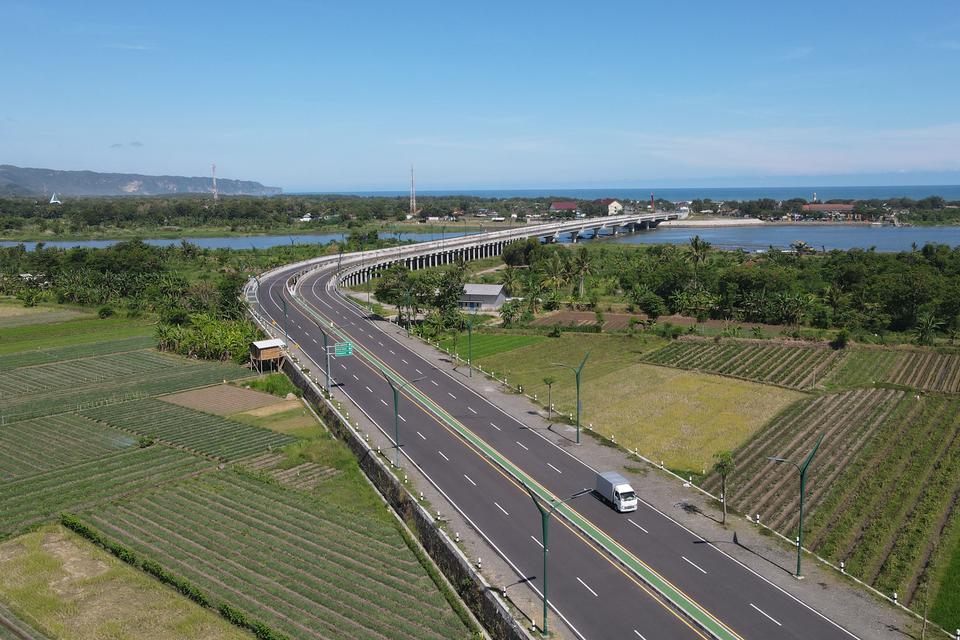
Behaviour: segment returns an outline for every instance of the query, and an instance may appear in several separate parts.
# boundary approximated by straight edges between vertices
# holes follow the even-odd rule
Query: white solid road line
[[[472,412],[472,413],[476,415],[477,413],[473,408],[468,406],[468,410]]]
[[[548,463],[546,464],[557,472],[557,473],[562,474],[562,471],[550,463]]]
[[[423,439],[425,442],[426,438],[423,434],[418,431],[417,430],[417,435]]]
[[[516,445],[517,444],[525,450],[529,451],[528,447],[527,447],[518,441],[516,441]]]
[[[383,404],[384,406],[388,406],[388,403],[384,400],[381,398],[380,400]]]
[[[495,424],[491,422],[490,425],[491,426],[499,431],[503,430]]]
[[[645,528],[635,522],[631,519],[628,518],[627,521],[631,524],[639,529],[645,533],[649,533]]]
[[[577,580],[589,591],[596,597],[599,597],[597,593],[584,582],[581,578],[577,577]]]
[[[456,400],[456,396],[453,394],[449,392],[448,391],[448,395],[452,398]]]
[[[750,602],[750,606],[763,615],[778,626],[782,626],[782,624],[754,604]]]
[[[463,474],[464,476],[472,485],[476,487],[477,485],[470,477],[465,474]]]
[[[509,513],[500,505],[496,502],[494,502],[495,506],[506,515],[509,516]]]
[[[646,640],[646,639],[640,632],[635,629],[633,630],[637,637],[638,636],[642,640]]]
[[[439,455],[445,459],[447,461],[449,461],[449,459],[443,452],[438,450]]]
[[[680,557],[687,562],[689,564],[706,575],[708,571],[706,571],[690,560],[684,556]]]
[[[543,548],[543,544],[532,535],[531,534],[531,539],[539,546],[542,548]]]

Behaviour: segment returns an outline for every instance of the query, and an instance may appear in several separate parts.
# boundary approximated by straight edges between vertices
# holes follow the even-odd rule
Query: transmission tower
[[[212,188],[213,198],[214,202],[218,201],[218,192],[216,176],[216,165],[214,162],[212,165]]]
[[[414,167],[411,163],[411,171],[410,194],[410,215],[414,218],[417,214],[416,197],[415,180]]]

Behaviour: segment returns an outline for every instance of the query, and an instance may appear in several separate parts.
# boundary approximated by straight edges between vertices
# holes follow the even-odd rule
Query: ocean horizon
[[[545,188],[513,189],[468,189],[418,190],[418,196],[472,196],[503,199],[512,198],[565,198],[589,200],[607,197],[631,200],[648,200],[651,195],[671,201],[709,199],[717,201],[730,200],[755,200],[761,198],[771,198],[777,200],[800,198],[812,200],[815,192],[820,201],[836,199],[884,199],[900,197],[920,199],[930,196],[939,196],[947,200],[960,200],[960,185],[829,186],[814,186],[793,187],[748,187],[626,188],[622,187],[553,189]],[[308,192],[290,192],[286,195],[351,195],[369,197],[392,197],[407,196],[409,191],[391,190],[374,191]]]

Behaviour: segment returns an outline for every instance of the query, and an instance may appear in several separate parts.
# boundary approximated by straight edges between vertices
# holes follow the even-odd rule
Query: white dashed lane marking
[[[581,579],[577,576],[577,580],[589,591],[596,597],[599,597],[597,593],[591,588]]]
[[[707,571],[706,571],[700,567],[684,556],[680,557],[687,562],[689,564],[704,574],[707,574]]]
[[[425,441],[426,439],[426,438],[423,434],[418,431],[416,432],[419,437]]]
[[[782,624],[761,609],[754,604],[750,602],[750,606],[763,615],[778,626],[782,626]]]
[[[527,451],[529,450],[528,447],[527,447],[518,441],[516,441],[516,445],[517,444],[522,448]]]
[[[476,415],[477,413],[473,408],[468,406],[468,410],[472,412],[472,413]]]
[[[477,486],[475,482],[468,476],[465,474],[463,474],[466,479],[474,486]]]
[[[439,455],[445,459],[447,461],[449,461],[449,459],[443,452],[438,450]]]
[[[562,474],[562,471],[550,463],[548,463],[546,464],[558,473]]]
[[[543,547],[542,543],[538,540],[532,535],[531,534],[531,539],[539,546],[542,548],[544,548]]]
[[[645,528],[635,522],[631,519],[628,518],[627,521],[631,524],[645,533],[649,533]]]
[[[496,502],[494,502],[495,506],[506,515],[509,516],[509,513],[500,505]]]
[[[499,427],[495,424],[491,422],[490,425],[491,426],[496,429],[496,430],[501,431],[501,428]]]

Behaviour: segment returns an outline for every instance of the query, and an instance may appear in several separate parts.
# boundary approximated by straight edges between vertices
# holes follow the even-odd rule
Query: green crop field
[[[902,604],[915,605],[922,572],[932,557],[931,575],[939,577],[940,601],[953,598],[942,594],[960,592],[955,569],[945,567],[956,544],[956,533],[945,536],[960,527],[957,505],[960,498],[960,398],[934,395],[926,396],[886,389],[858,389],[797,402],[778,415],[760,433],[735,454],[737,468],[727,487],[732,505],[743,513],[760,514],[762,521],[791,538],[796,534],[798,498],[796,475],[791,468],[768,461],[767,456],[781,456],[800,462],[819,434],[825,434],[824,443],[809,471],[804,545],[834,562],[845,561],[847,570],[886,594],[897,592]],[[932,556],[939,539],[950,541],[944,558]],[[719,478],[710,475],[704,483],[707,489],[719,492]],[[960,621],[945,614],[936,621],[953,629]],[[940,611],[945,612],[955,605],[942,604]]]
[[[75,359],[150,348],[155,345],[156,341],[152,335],[147,335],[66,346],[62,347],[20,352],[7,355],[0,356],[0,369],[5,371],[11,368],[30,366]]]
[[[74,414],[62,414],[7,424],[0,428],[0,482],[65,466],[135,446],[137,442],[136,438],[112,429],[106,428],[87,418]]]
[[[116,317],[101,319],[93,317],[84,317],[73,320],[46,324],[36,324],[14,327],[0,327],[0,355],[37,349],[45,349],[62,347],[135,337],[153,336],[154,328],[152,320],[143,319],[132,319]]]
[[[932,350],[862,348],[849,349],[842,366],[836,369],[830,380],[833,387],[862,386],[871,386],[878,383],[888,383],[907,387],[944,393],[960,393],[960,355],[940,353]]]
[[[7,422],[75,410],[95,404],[156,395],[249,376],[250,370],[232,364],[190,360],[149,350],[140,350],[9,369],[0,381],[0,416]]]
[[[699,370],[800,389],[810,389],[820,384],[841,358],[842,353],[823,347],[786,345],[770,343],[724,340],[717,342],[701,340],[677,340],[644,358],[648,363],[685,369]]]
[[[451,608],[409,548],[389,515],[379,509],[376,513],[351,507],[350,492],[322,500],[229,470],[173,485],[87,511],[81,517],[108,538],[115,540],[190,581],[218,606],[224,603],[294,639],[333,638],[449,639],[470,637],[469,630]]]
[[[123,494],[211,468],[215,465],[209,460],[158,444],[144,448],[134,448],[19,478],[0,485],[0,538],[8,536],[31,524],[56,517],[60,511],[107,500]]]
[[[475,332],[472,338],[472,356],[474,361],[522,347],[535,344],[548,339],[544,336],[528,335],[484,333]],[[441,346],[445,349],[459,354],[461,358],[466,359],[468,354],[468,335],[462,334],[455,339],[448,338],[441,342]]]
[[[112,427],[150,437],[203,454],[231,460],[270,449],[276,449],[295,442],[295,438],[266,429],[241,423],[148,397],[147,399],[112,404],[83,411],[82,415]]]

